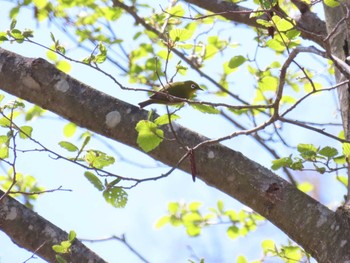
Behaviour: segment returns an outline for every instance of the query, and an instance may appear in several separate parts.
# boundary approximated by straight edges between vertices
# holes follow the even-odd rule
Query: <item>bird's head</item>
[[[186,88],[187,86],[191,91],[196,92],[198,90],[203,90],[196,82],[192,81],[185,81]]]

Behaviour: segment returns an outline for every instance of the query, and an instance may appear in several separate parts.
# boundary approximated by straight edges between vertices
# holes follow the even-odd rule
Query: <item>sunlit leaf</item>
[[[154,149],[163,141],[164,133],[161,129],[158,129],[158,125],[150,121],[143,120],[137,123],[135,130],[136,129],[138,133],[137,142],[140,147],[146,152],[148,152]]]
[[[79,150],[79,148],[73,144],[69,142],[66,141],[63,141],[59,142],[59,144],[60,146],[68,151],[73,152],[75,152]]]
[[[118,187],[112,187],[103,191],[103,195],[107,203],[108,203],[117,208],[121,208],[125,207],[126,204],[128,199],[128,195],[127,194],[122,188]]]
[[[90,172],[85,172],[84,175],[89,181],[89,182],[93,184],[95,188],[96,188],[100,191],[104,190],[104,186],[102,182],[101,182],[97,176]]]
[[[72,137],[75,133],[77,129],[77,125],[71,122],[65,125],[63,130],[64,136],[68,138],[68,137]]]
[[[183,28],[173,28],[175,29],[170,30],[169,34],[170,38],[174,41],[186,41],[192,38],[193,32],[187,29]]]
[[[21,126],[20,129],[20,134],[19,132],[20,138],[25,139],[30,138],[32,135],[33,128],[30,126]]]

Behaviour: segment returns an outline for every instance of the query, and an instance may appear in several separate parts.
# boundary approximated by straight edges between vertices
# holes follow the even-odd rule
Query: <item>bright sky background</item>
[[[260,242],[267,238],[286,243],[287,237],[269,223],[264,224],[246,238],[234,240],[228,238],[225,232],[226,226],[214,226],[209,229],[204,229],[201,237],[191,238],[187,236],[184,229],[167,226],[159,230],[154,227],[156,220],[166,214],[168,201],[181,201],[185,202],[198,201],[203,203],[203,213],[208,212],[207,207],[215,207],[218,200],[223,200],[226,208],[241,210],[240,203],[198,180],[194,184],[190,175],[177,171],[167,178],[160,181],[144,183],[129,191],[129,201],[125,209],[116,209],[106,203],[99,192],[83,177],[83,170],[67,162],[51,160],[46,154],[33,153],[29,160],[27,155],[19,156],[19,166],[21,171],[35,176],[40,184],[51,190],[63,186],[74,191],[49,193],[41,196],[35,204],[35,211],[45,218],[66,231],[74,230],[79,238],[96,239],[125,234],[128,241],[138,252],[151,262],[183,262],[195,255],[209,262],[233,262],[238,255],[245,255],[250,261],[261,256]],[[146,98],[146,94],[122,91],[111,81],[98,72],[83,66],[72,64],[70,75],[91,86],[136,105],[140,101]],[[233,132],[233,127],[222,119],[215,116],[205,116],[201,113],[188,109],[180,123],[209,137],[217,137]],[[33,136],[52,149],[60,150],[56,142],[64,139],[62,130],[66,122],[53,114],[47,114],[45,118],[32,123],[34,130]],[[50,31],[69,48],[70,42],[54,26],[44,23],[39,26],[33,21],[32,12],[22,11],[18,17],[17,29],[34,28],[35,41],[47,46],[51,46]],[[339,121],[339,116],[335,115],[335,95],[328,93],[319,96],[294,114],[310,114],[314,121],[333,120]],[[116,241],[86,244],[108,262],[141,262],[124,245]],[[245,136],[224,143],[267,167],[271,167],[271,157],[253,141]],[[325,205],[340,200],[345,191],[338,185],[333,183],[333,176],[309,174],[310,180],[320,185],[321,192],[326,192],[319,197]],[[15,246],[5,234],[0,233],[0,262],[23,262],[32,254]],[[155,176],[170,169],[164,166],[156,169],[138,167],[122,161],[116,161],[115,173],[131,177],[140,175]],[[107,139],[103,139],[112,148],[129,160],[153,167],[160,164],[152,160],[144,154]],[[323,146],[328,144],[328,140],[310,132],[289,126],[287,130],[293,143],[308,142]],[[255,49],[254,36],[249,30],[236,26],[232,32],[233,43],[248,40],[245,45],[236,49],[237,54],[245,54]],[[3,43],[1,47],[28,57],[46,57],[43,49],[29,44]],[[0,31],[8,30],[10,22],[7,18],[11,3],[0,1]],[[245,72],[236,75],[235,84],[239,89],[250,85],[251,79]],[[112,150],[95,139],[90,147],[95,147],[112,154]],[[69,54],[79,59],[87,54],[75,51]],[[299,60],[311,65],[317,62],[306,57]],[[129,85],[126,78],[115,76],[125,85]],[[104,69],[113,73],[113,69],[103,64]],[[127,45],[130,49],[138,43],[132,42]],[[212,67],[215,75],[216,66],[214,60]],[[131,24],[125,19],[125,29]],[[327,189],[332,182],[333,192]],[[160,112],[164,112],[164,108],[156,106]],[[43,262],[40,258],[29,262]],[[205,83],[203,79],[197,79],[199,83]],[[166,1],[157,1],[165,6]],[[259,56],[270,56],[264,54],[260,52]],[[199,78],[191,73],[190,77]],[[206,99],[205,94],[199,99]],[[8,101],[12,96],[7,96]]]

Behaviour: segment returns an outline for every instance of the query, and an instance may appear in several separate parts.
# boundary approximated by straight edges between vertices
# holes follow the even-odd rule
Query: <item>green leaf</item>
[[[83,139],[84,137],[84,141],[82,145],[81,149],[84,149],[86,145],[90,142],[91,138],[91,135],[89,134],[85,136],[82,136]]]
[[[45,8],[48,3],[47,0],[33,0],[33,1],[35,5],[38,9],[42,9]]]
[[[297,149],[300,153],[303,158],[307,160],[311,160],[311,161],[315,159],[318,150],[314,145],[310,144],[299,144],[297,147]]]
[[[25,139],[30,138],[32,134],[33,128],[30,126],[21,126],[20,128],[20,132],[19,134],[20,138]]]
[[[239,220],[237,212],[233,210],[227,210],[226,212],[225,210],[225,215],[229,217],[229,219],[233,222],[237,222]]]
[[[111,156],[109,156],[105,153],[101,151],[95,150],[88,150],[84,158],[85,160],[89,165],[90,166],[98,169],[102,169],[107,166],[114,164],[115,160],[115,158]]]
[[[292,262],[300,262],[303,256],[302,250],[297,246],[283,246],[281,250],[283,251],[285,257],[289,259]]]
[[[273,240],[264,240],[262,243],[262,248],[264,252],[265,256],[268,252],[275,251],[275,244]]]
[[[186,227],[186,231],[188,235],[194,237],[200,235],[201,231],[201,228],[199,226],[193,225],[189,225]]]
[[[336,177],[337,181],[338,181],[346,187],[347,187],[348,183],[348,179],[347,176],[340,175]]]
[[[227,232],[226,230],[228,236],[232,239],[234,239],[238,238],[240,234],[239,233],[239,228],[236,226],[230,226],[227,230]]]
[[[243,256],[241,255],[237,257],[236,263],[248,263],[248,260]]]
[[[5,36],[8,35],[4,32],[0,32],[0,44],[5,41],[6,41],[10,40]]]
[[[34,36],[33,35],[34,31],[29,29],[25,29],[22,34],[25,38],[29,38]]]
[[[271,9],[273,7],[278,3],[277,0],[259,0],[259,2],[265,10],[266,9]]]
[[[339,156],[333,158],[333,159],[336,164],[342,165],[346,163],[346,160],[344,155]]]
[[[283,52],[286,48],[283,42],[274,38],[275,39],[269,39],[266,43],[267,46],[272,49],[276,51],[277,52]]]
[[[180,208],[179,203],[175,202],[170,202],[168,205],[168,209],[169,213],[174,214],[176,214],[178,212],[179,208]]]
[[[67,262],[62,256],[57,254],[56,256],[55,254],[55,257],[58,263],[67,263]]]
[[[154,149],[163,141],[164,133],[161,129],[158,129],[158,125],[150,121],[145,120],[141,120],[136,126],[136,128],[135,128],[138,133],[137,142],[140,147],[146,152],[148,152]]]
[[[178,115],[172,114],[171,113],[170,117],[169,116],[168,114],[165,114],[159,117],[155,120],[154,119],[154,123],[158,125],[159,126],[169,124],[169,117],[170,118],[172,122],[173,121],[180,118]]]
[[[168,216],[164,216],[162,217],[156,222],[155,227],[158,229],[164,226],[170,222],[170,217]]]
[[[218,210],[221,214],[224,213],[224,204],[222,200],[218,200],[217,203]]]
[[[61,245],[53,245],[52,248],[56,253],[60,253],[63,254],[67,253],[67,252],[66,248]]]
[[[343,154],[347,157],[349,157],[350,155],[350,143],[344,143],[342,144]]]
[[[68,241],[73,242],[76,237],[76,235],[75,231],[71,230],[69,233],[68,237]]]
[[[0,126],[3,127],[9,127],[11,123],[12,122],[8,119],[10,118],[3,117],[1,118],[0,119]]]
[[[65,141],[61,141],[60,143],[59,141],[59,145],[63,148],[70,152],[75,152],[79,150],[79,148],[73,144],[69,142]]]
[[[221,111],[212,106],[201,104],[191,104],[191,106],[195,109],[200,111],[201,112],[211,114],[219,114],[220,112]]]
[[[269,67],[272,68],[280,68],[281,66],[280,62],[276,61],[273,61],[270,65]]]
[[[282,167],[289,167],[291,166],[293,162],[290,156],[289,157],[285,157],[278,159],[272,161],[272,164],[271,169],[276,170],[277,170]]]
[[[307,182],[304,182],[299,184],[298,183],[297,188],[300,190],[305,193],[312,191],[314,188],[314,187],[311,183]]]
[[[200,214],[196,211],[194,212],[188,212],[183,215],[182,218],[184,226],[189,226],[198,225],[202,220],[202,218]]]
[[[107,203],[111,204],[112,206],[117,208],[121,208],[125,207],[126,204],[128,199],[128,195],[127,194],[122,188],[118,187],[111,187],[113,188],[106,189],[103,193],[103,195]]]
[[[71,122],[67,124],[64,127],[63,132],[64,136],[68,138],[68,137],[72,137],[76,131],[77,129],[77,125]]]
[[[0,136],[0,159],[4,159],[8,158],[9,154],[9,137],[4,135]]]
[[[301,159],[296,160],[298,161],[293,162],[290,166],[291,169],[296,170],[302,170],[304,168],[303,164],[303,160]]]
[[[281,103],[288,104],[295,104],[296,102],[297,101],[295,97],[290,96],[286,95],[283,95],[281,99]]]
[[[339,6],[340,4],[341,3],[337,0],[324,0],[323,2],[328,6],[333,8]]]
[[[52,41],[55,43],[56,43],[56,40],[53,33],[51,32],[50,31],[50,36]]]
[[[295,39],[300,36],[301,32],[299,30],[293,29],[285,33],[288,39],[291,40]]]
[[[177,217],[178,216],[173,215],[169,217],[171,218],[170,219],[169,223],[173,226],[177,227],[182,225],[182,219]]]
[[[9,13],[9,17],[12,19],[15,19],[17,16],[20,10],[20,8],[21,7],[17,6],[13,8],[12,8]]]
[[[232,68],[229,66],[229,62],[225,62],[223,65],[224,74],[228,75],[236,71],[238,69],[236,68]]]
[[[169,35],[171,40],[175,41],[173,42],[181,41],[185,41],[189,40],[192,36],[193,35],[193,31],[191,31],[185,28],[179,29],[181,28],[175,28],[171,30],[170,29]]]
[[[329,158],[331,158],[337,155],[338,155],[338,153],[337,149],[336,149],[332,147],[327,146],[323,148],[319,151],[319,154]]]
[[[320,167],[315,164],[314,165],[314,166],[317,172],[321,173],[319,174],[324,174],[326,172],[326,168],[324,167]]]
[[[95,188],[96,188],[100,191],[104,190],[104,188],[105,188],[103,184],[99,179],[97,176],[92,173],[87,171],[87,172],[84,173],[84,175],[89,181],[89,182],[93,184]]]
[[[103,63],[107,58],[107,50],[105,46],[106,45],[103,45],[100,41],[98,48],[99,46],[99,49],[100,53],[96,55],[95,62],[99,64]]]
[[[308,82],[304,84],[304,90],[309,93],[310,91],[311,93],[314,89],[317,90],[321,90],[323,87],[323,85],[319,83],[313,82],[313,86],[310,82]]]
[[[105,186],[108,187],[113,187],[117,185],[122,179],[121,178],[117,178],[112,181],[108,183],[105,182]]]
[[[169,9],[167,9],[167,13],[171,14],[173,16],[178,16],[180,17],[185,15],[185,11],[182,6],[183,5],[175,5]]]
[[[272,17],[272,19],[277,29],[277,31],[284,32],[282,31],[287,31],[293,28],[295,26],[292,23],[287,20],[280,17],[276,15]]]
[[[72,243],[70,241],[66,240],[61,242],[61,246],[68,252],[70,247],[71,247]]]
[[[11,29],[11,36],[16,39],[17,44],[18,43],[22,43],[24,39],[24,36],[23,36],[21,31],[17,29],[13,29],[12,31]]]
[[[68,61],[64,60],[61,60],[57,62],[56,65],[57,69],[61,70],[62,72],[67,73],[71,71],[71,65]],[[61,53],[63,53],[62,51]]]
[[[228,66],[232,69],[236,68],[242,65],[247,59],[244,57],[240,55],[236,56],[230,59]]]
[[[258,85],[262,92],[269,91],[275,91],[277,90],[278,82],[278,78],[271,76],[265,76],[259,81]]]
[[[198,211],[199,207],[202,205],[201,202],[192,202],[188,205],[188,209],[193,212],[194,212]]]
[[[11,22],[10,27],[11,32],[15,27],[17,23],[17,20],[15,19],[14,18]]]
[[[40,107],[36,105],[35,105],[27,111],[25,116],[25,120],[28,121],[32,120],[36,117],[38,117],[42,116],[45,112],[45,110]]]
[[[262,19],[257,19],[256,22],[261,25],[265,26],[267,28],[272,26],[272,23],[269,21]]]

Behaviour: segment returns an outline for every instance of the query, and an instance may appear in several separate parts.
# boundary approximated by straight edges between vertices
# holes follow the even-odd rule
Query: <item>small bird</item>
[[[192,99],[194,96],[197,90],[202,90],[196,82],[188,80],[190,81],[178,82],[174,82],[166,84],[166,85],[156,93],[153,93],[148,100],[139,103],[140,108],[143,108],[151,104],[164,104],[168,105],[181,103],[182,101],[175,98],[176,97],[184,99]]]

